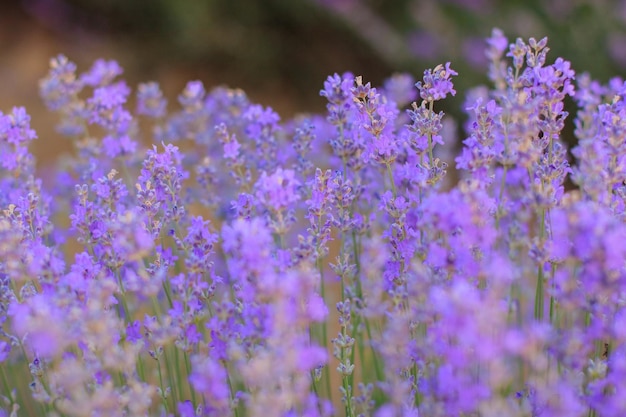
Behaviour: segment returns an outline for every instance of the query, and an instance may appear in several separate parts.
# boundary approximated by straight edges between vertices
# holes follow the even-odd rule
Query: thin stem
[[[500,222],[502,215],[502,204],[506,182],[506,178],[508,169],[508,165],[504,165],[501,180],[498,200],[498,204],[496,212],[496,230],[500,231],[499,230]]]
[[[554,280],[556,269],[556,265],[552,263],[551,268],[551,277],[550,281],[551,281],[552,292],[550,296],[550,300],[549,313],[550,323],[554,325],[555,324],[556,312],[556,301],[554,297],[553,293],[555,289],[555,280]]]
[[[320,294],[325,305],[326,303],[325,289],[324,274],[323,267],[321,259],[318,258],[316,261],[318,263],[318,267],[320,274]],[[327,394],[328,399],[332,402],[332,393],[329,368],[328,364],[321,370],[324,374]],[[321,324],[322,328],[322,340],[325,351],[328,351],[328,342],[327,325],[327,321],[323,320]]]
[[[147,382],[145,376],[145,369],[144,364],[142,359],[141,354],[138,354],[137,359],[138,359],[137,364],[137,371],[139,376],[142,381],[143,382]]]
[[[386,168],[388,176],[390,180],[392,191],[393,197],[396,198],[397,194],[395,183],[393,176],[392,167],[391,169],[391,164],[387,163],[386,164]]]
[[[161,398],[167,413],[169,414],[169,408],[166,397],[165,392],[166,392],[164,387],[162,373],[160,361],[157,356],[156,358],[157,362],[158,375],[161,393]]]
[[[178,398],[180,398],[178,391],[177,393],[178,383],[177,379],[172,369],[172,365],[170,360],[168,359],[167,348],[163,348],[163,355],[169,380],[169,386],[171,390],[172,399],[174,405],[178,403]]]
[[[544,316],[544,283],[545,279],[544,266],[542,261],[540,261],[538,266],[537,281],[536,285],[535,302],[534,315],[536,320],[542,321]],[[539,239],[541,244],[543,245],[546,233],[546,209],[541,207],[539,218]],[[530,178],[532,182],[533,177],[531,174]],[[543,188],[543,179],[542,181],[542,190]]]
[[[235,394],[233,387],[232,381],[230,377],[230,373],[226,364],[227,363],[223,363],[224,367],[226,371],[227,379],[227,383],[229,387],[231,402],[231,404],[234,404]],[[239,417],[238,405],[234,407],[234,411],[235,417]]]
[[[184,394],[182,371],[180,364],[179,349],[174,344],[173,348],[174,352],[174,366],[176,373],[178,398],[183,402],[184,397],[183,392]]]
[[[117,295],[118,299],[121,304],[122,310],[120,313],[123,313],[124,317],[124,320],[126,324],[130,323],[130,311],[127,304],[125,297],[125,289],[120,274],[120,270],[115,270],[115,276],[117,280],[120,291]]]
[[[162,282],[162,286],[163,288],[170,307],[171,309],[173,306],[173,304],[171,294],[170,296],[171,291],[169,288],[169,286],[166,280],[163,280]]]
[[[195,391],[192,386],[189,378],[191,374],[191,365],[189,356],[186,351],[185,353],[184,351],[184,359],[187,376],[187,382],[191,396],[192,402],[195,408],[197,406],[197,402],[196,398]]]
[[[11,394],[12,392],[9,385],[5,370],[3,365],[0,365],[0,372],[5,390],[6,395],[10,400],[10,405],[13,406],[14,402]],[[18,403],[18,398],[16,398],[14,403]],[[16,391],[16,397],[17,395],[17,389]]]
[[[428,138],[428,142],[429,162],[429,166],[432,168],[434,164],[434,160],[433,149],[434,147],[432,139],[432,134],[430,131],[427,136]],[[433,111],[434,101],[429,101],[429,112],[433,114]]]
[[[372,355],[372,359],[374,363],[374,367],[377,381],[383,381],[383,372],[378,359],[376,350],[372,344],[372,336],[371,327],[368,320],[365,318],[365,325],[369,343],[371,350]]]
[[[535,319],[539,321],[543,321],[544,311],[543,289],[544,283],[544,275],[543,266],[539,265],[538,269],[537,278],[535,298],[534,315]]]

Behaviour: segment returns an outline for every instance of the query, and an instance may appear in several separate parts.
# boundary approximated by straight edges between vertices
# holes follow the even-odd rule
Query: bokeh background
[[[243,88],[254,101],[274,107],[285,119],[302,112],[322,112],[325,104],[318,91],[327,75],[348,70],[377,85],[394,72],[408,72],[418,78],[425,68],[448,61],[460,74],[455,81],[459,95],[445,103],[443,109],[461,123],[464,93],[469,87],[487,82],[485,75],[484,40],[494,26],[503,29],[511,41],[518,37],[549,37],[550,59],[562,56],[571,61],[577,72],[587,71],[596,79],[605,81],[626,71],[626,0],[190,0],[5,0],[0,2],[0,111],[7,112],[15,105],[26,105],[40,138],[33,149],[41,163],[46,164],[71,147],[54,132],[55,116],[47,112],[39,99],[37,81],[46,73],[50,57],[62,53],[78,64],[79,70],[87,70],[96,58],[116,59],[125,69],[125,77],[133,88],[138,82],[154,80],[160,83],[172,106],[188,80],[202,80],[207,88],[220,85]]]

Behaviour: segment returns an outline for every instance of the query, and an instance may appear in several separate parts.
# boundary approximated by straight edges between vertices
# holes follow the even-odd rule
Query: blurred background
[[[464,92],[468,87],[487,82],[485,75],[484,40],[494,26],[502,28],[511,41],[518,37],[549,37],[550,61],[560,55],[571,61],[577,72],[589,71],[594,78],[605,81],[626,71],[626,0],[239,0],[5,0],[0,3],[0,111],[7,112],[15,105],[26,106],[39,137],[34,150],[40,160],[44,161],[66,148],[54,131],[55,116],[47,112],[39,99],[37,81],[47,73],[49,58],[62,52],[78,65],[79,71],[86,71],[96,58],[115,59],[125,68],[125,78],[133,88],[139,81],[159,81],[173,108],[176,97],[189,80],[202,80],[208,89],[220,85],[243,88],[254,101],[274,107],[284,119],[303,112],[322,112],[326,104],[318,93],[326,77],[331,73],[350,71],[377,85],[394,72],[408,72],[418,79],[424,69],[449,60],[460,75],[455,80],[458,96],[445,102],[443,110],[461,121]]]

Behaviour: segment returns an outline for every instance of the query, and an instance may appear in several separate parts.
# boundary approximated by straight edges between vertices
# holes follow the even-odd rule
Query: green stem
[[[26,350],[21,340],[18,339],[18,343],[22,353],[24,357],[24,361],[23,361],[26,366],[27,375],[31,375],[30,371],[29,360]],[[49,404],[38,402],[40,403],[38,403],[43,412],[42,416],[43,415],[47,415],[50,411],[50,407]],[[29,403],[29,400],[25,402]]]
[[[544,274],[543,262],[540,261],[538,268],[537,277],[536,291],[535,296],[535,302],[534,315],[536,320],[542,321],[544,316],[544,284],[545,278]],[[545,208],[540,209],[539,222],[539,236],[540,244],[544,244],[546,230],[545,225],[546,216],[546,212]]]
[[[419,408],[421,401],[420,395],[421,397],[420,391],[416,387],[415,391],[414,400],[414,406],[419,409]],[[414,383],[417,387],[418,381],[418,372],[417,365],[414,361],[413,365],[412,370],[414,381]]]
[[[310,372],[311,382],[311,386],[316,397],[317,398],[319,398],[318,390],[315,375],[315,371],[313,370],[311,371]]]
[[[503,172],[502,174],[499,193],[498,204],[496,212],[496,230],[500,231],[499,230],[500,221],[502,214],[502,202],[506,183],[506,179],[508,168],[507,164],[503,168]]]
[[[144,364],[140,353],[137,358],[138,358],[137,365],[138,371],[137,369],[140,378],[142,382],[147,382],[145,376],[145,369]]]
[[[351,388],[352,386],[348,379],[344,377],[343,380],[343,385],[345,392],[346,397],[345,402],[344,408],[345,408],[346,417],[354,417],[354,414],[352,406],[352,396],[353,394]]]
[[[232,403],[234,402],[235,394],[233,387],[232,381],[230,377],[230,373],[227,366],[226,367],[226,363],[223,363],[224,367],[226,371],[227,379],[227,383],[229,387],[231,402]],[[234,406],[234,411],[235,417],[239,417],[239,407],[238,404],[235,408]]]
[[[119,270],[115,270],[115,275],[117,279],[120,291],[117,297],[122,307],[122,311],[124,315],[124,320],[126,324],[130,323],[130,311],[127,304],[125,297],[125,289],[120,275]]]
[[[190,381],[189,378],[191,374],[191,365],[189,356],[186,351],[185,353],[184,351],[184,359],[187,376],[187,382],[189,390],[191,395],[192,401],[194,408],[198,405],[197,402],[196,398],[195,391],[192,386]]]
[[[124,314],[124,320],[126,324],[130,323],[130,312],[127,303],[122,293],[118,297],[120,302],[122,306],[122,310]]]
[[[171,290],[169,289],[169,285],[165,279],[163,282],[162,280],[162,286],[163,288],[170,307],[171,309],[173,306],[173,304],[171,294],[170,296]]]
[[[9,385],[5,370],[3,365],[0,364],[0,373],[2,377],[3,384],[5,388],[5,390],[6,396],[10,399],[11,405],[10,403],[11,407],[14,404],[13,399],[11,395],[11,389]],[[16,396],[15,403],[19,403],[19,398],[17,398],[17,388],[16,391]]]
[[[386,168],[388,176],[389,177],[392,190],[393,197],[396,198],[397,194],[395,183],[393,176],[392,167],[391,169],[391,164],[387,163],[386,164]]]
[[[325,305],[326,304],[325,289],[324,274],[323,267],[321,259],[318,258],[316,262],[318,263],[318,267],[320,274],[320,294]],[[321,370],[324,374],[327,396],[330,402],[332,403],[332,392],[330,378],[330,373],[328,364]],[[324,348],[327,353],[328,350],[328,342],[327,325],[327,321],[325,320],[321,323],[322,329],[322,343]]]
[[[539,321],[543,320],[544,309],[543,302],[543,296],[544,276],[543,267],[540,265],[538,268],[536,289],[535,298],[534,315],[535,319]]]
[[[164,387],[162,373],[160,360],[156,356],[157,363],[158,375],[160,388],[161,390],[161,398],[167,413],[169,414],[169,408],[167,400],[165,396],[165,389]]]
[[[550,297],[549,313],[550,323],[554,325],[555,324],[556,312],[556,301],[553,294],[551,294]],[[550,280],[551,282],[552,289],[554,292],[555,286],[554,278],[556,270],[556,265],[552,264],[551,267],[551,278]]]
[[[356,235],[356,231],[353,229],[351,234],[352,236],[353,253],[355,264],[356,272],[355,272],[357,284],[357,294],[360,299],[362,297],[362,293],[360,281],[359,276],[361,268],[360,264],[358,243]],[[353,213],[352,216],[353,218]]]
[[[161,307],[158,301],[155,296],[153,296],[149,299],[151,299],[152,307],[154,316],[158,318],[164,317],[163,316],[161,311]]]
[[[179,394],[177,391],[178,386],[178,382],[174,372],[173,371],[171,362],[168,357],[167,348],[164,348],[163,355],[168,375],[170,390],[171,388],[172,401],[175,406],[178,402],[178,398],[180,398]]]
[[[180,401],[183,401],[184,397],[184,390],[183,385],[182,370],[180,364],[179,349],[174,344],[173,348],[174,352],[174,367],[176,371],[177,386],[177,390]]]
[[[374,347],[371,342],[373,341],[372,337],[371,328],[368,320],[365,318],[365,325],[369,343],[371,350],[372,355],[372,359],[374,363],[374,367],[377,381],[383,381],[383,372],[378,360],[377,353]]]
[[[432,140],[432,133],[428,133],[428,142],[429,160],[429,164],[431,168],[432,168],[434,164],[434,160],[433,149],[434,148]],[[432,115],[433,109],[434,101],[430,101],[429,104],[429,111]]]

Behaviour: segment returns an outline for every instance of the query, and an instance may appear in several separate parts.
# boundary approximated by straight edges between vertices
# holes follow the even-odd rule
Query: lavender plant
[[[428,69],[417,83],[408,75],[395,75],[379,89],[351,73],[329,76],[320,93],[327,101],[327,114],[282,121],[274,111],[251,102],[242,91],[220,88],[207,92],[200,82],[190,82],[178,98],[181,110],[171,112],[156,82],[138,85],[135,112],[128,108],[130,89],[119,77],[123,70],[113,61],[98,61],[82,75],[64,55],[52,59],[50,72],[39,85],[46,105],[59,114],[59,131],[71,141],[76,152],[59,169],[54,185],[43,187],[27,145],[37,136],[23,107],[0,115],[0,416],[312,416],[534,416],[623,416],[626,373],[626,264],[624,108],[625,83],[616,77],[605,87],[585,75],[577,77],[566,60],[549,61],[547,39],[510,42],[495,29],[487,47],[492,85],[468,93],[466,139],[456,160],[459,182],[445,181],[450,160],[443,160],[437,146],[450,140],[438,102],[455,93],[451,63]],[[569,95],[577,101],[575,162],[571,166],[560,138],[568,115],[563,104]],[[568,177],[579,187],[565,191]]]

